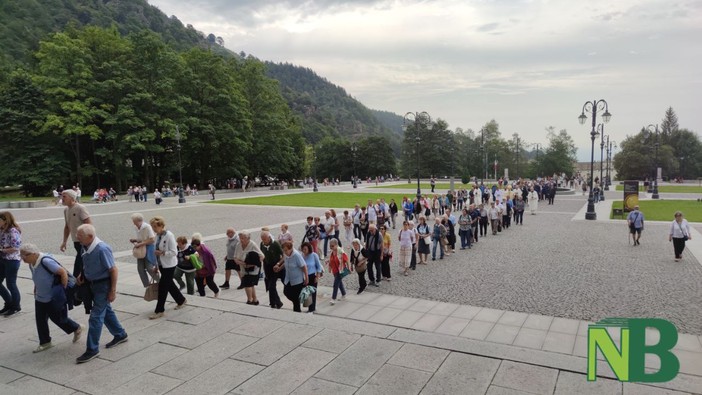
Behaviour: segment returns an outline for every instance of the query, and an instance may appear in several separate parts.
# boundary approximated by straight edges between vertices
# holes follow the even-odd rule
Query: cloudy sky
[[[152,4],[201,31],[224,37],[226,47],[236,52],[243,51],[264,60],[292,63],[310,68],[337,85],[369,107],[403,114],[409,111],[425,111],[448,122],[451,128],[477,129],[493,118],[499,123],[503,138],[518,133],[525,142],[547,144],[545,128],[567,129],[579,148],[578,159],[590,160],[589,126],[580,125],[577,119],[586,100],[606,99],[613,119],[604,127],[611,140],[619,141],[648,124],[659,123],[669,105],[675,109],[681,126],[702,133],[702,0],[620,0],[616,1],[518,0],[359,0],[281,1],[259,0],[148,0]]]

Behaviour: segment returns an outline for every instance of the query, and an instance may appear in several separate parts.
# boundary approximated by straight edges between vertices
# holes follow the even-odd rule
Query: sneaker
[[[341,298],[342,301],[346,299],[346,295],[342,295]]]
[[[122,337],[114,337],[112,341],[111,341],[106,344],[106,348],[111,348],[128,341],[128,335],[126,334]]]
[[[46,350],[53,347],[53,346],[52,342],[47,342],[49,343],[42,344],[38,346],[34,351],[33,349],[33,353],[38,353]]]
[[[180,304],[175,307],[175,310],[180,310],[180,309],[184,308],[187,303],[187,299],[184,299],[183,303]]]
[[[92,352],[86,351],[86,352],[77,358],[76,361],[77,364],[80,364],[88,362],[94,359],[99,356],[99,352],[98,351]]]
[[[214,294],[214,298],[218,298],[219,296],[219,292]]]
[[[312,311],[307,311],[306,314],[308,314],[312,315],[316,312]]]
[[[222,289],[229,289],[230,287],[228,282],[227,282],[223,283],[223,284],[219,286]]]
[[[374,287],[379,287],[379,284],[377,283],[373,283],[370,285],[376,286]]]
[[[336,302],[333,298],[331,301],[330,299],[330,304],[333,305],[335,305]]]
[[[163,317],[164,316],[164,312],[157,312],[159,313],[155,313],[149,316],[149,319],[152,320],[158,319]]]
[[[73,341],[71,342],[75,343],[79,340],[85,327],[84,325],[80,324],[78,328],[73,332]]]

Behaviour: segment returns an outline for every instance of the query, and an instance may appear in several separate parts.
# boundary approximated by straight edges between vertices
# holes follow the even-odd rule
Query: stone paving
[[[168,227],[178,234],[191,234],[194,222],[220,257],[224,252],[223,230],[233,222],[240,229],[255,229],[288,221],[299,238],[300,219],[321,209],[239,207],[202,205],[195,198],[179,208],[173,200],[158,209],[151,203],[88,205],[101,238],[111,243],[120,259],[119,295],[115,306],[131,340],[111,350],[101,350],[100,358],[85,365],[73,364],[85,344],[75,345],[52,324],[55,347],[38,355],[30,353],[37,345],[28,271],[23,265],[19,286],[23,293],[23,312],[16,317],[0,320],[0,393],[276,393],[478,393],[482,394],[567,393],[702,393],[702,340],[699,336],[699,294],[700,265],[691,253],[680,266],[655,251],[668,246],[655,238],[642,238],[642,246],[635,249],[610,236],[622,223],[571,221],[584,202],[576,197],[557,197],[555,206],[540,205],[540,215],[525,217],[525,226],[483,240],[471,251],[462,251],[437,264],[421,267],[408,278],[401,277],[361,295],[355,295],[354,275],[348,279],[349,299],[332,307],[326,302],[331,289],[321,286],[318,315],[293,314],[288,302],[282,311],[244,305],[243,291],[222,291],[220,299],[189,296],[189,307],[178,312],[167,306],[167,318],[155,321],[147,320],[154,305],[140,299],[143,292],[127,250],[132,231],[129,215],[138,208],[148,217],[156,213],[166,216]],[[607,365],[600,361],[598,382],[585,382],[584,335],[588,321],[627,313],[632,316],[655,316],[672,319],[683,333],[675,351],[681,361],[681,374],[672,382],[646,386],[615,381]],[[60,208],[16,210],[22,224],[24,239],[57,254],[62,222]],[[624,295],[623,289],[641,293],[618,302],[635,306],[616,315],[616,306],[607,300]],[[501,248],[505,234],[518,248],[518,254]],[[588,288],[589,277],[617,286]],[[607,262],[584,262],[577,254],[586,252]],[[649,224],[646,234],[661,234],[664,225]],[[70,315],[85,325],[88,317],[75,309]],[[679,292],[662,286],[671,283],[685,288]],[[267,297],[259,286],[258,296],[264,305]],[[452,283],[461,270],[470,274]],[[655,358],[646,362],[648,368],[657,368]],[[70,256],[57,255],[69,267]],[[103,344],[111,338],[104,332]]]

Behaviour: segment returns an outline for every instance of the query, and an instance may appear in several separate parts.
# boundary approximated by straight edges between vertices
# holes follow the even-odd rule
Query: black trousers
[[[301,292],[304,287],[304,282],[296,285],[284,284],[284,294],[293,304],[293,310],[296,312],[301,312],[301,307],[300,303],[299,298]]]
[[[523,216],[524,212],[522,211],[515,211],[515,224],[522,224],[523,220]]]
[[[317,285],[317,280],[316,273],[315,273],[308,275],[308,284],[316,289],[317,289],[318,283]],[[317,292],[316,292],[312,294],[312,303],[309,305],[308,310],[309,312],[313,312],[316,310],[316,306]]]
[[[176,267],[168,268],[159,267],[161,275],[159,280],[158,297],[155,313],[165,312],[165,303],[167,296],[169,293],[176,303],[180,305],[185,302],[185,298],[174,281],[174,274]]]
[[[379,281],[380,279],[380,274],[382,274],[382,277],[388,279],[392,278],[391,277],[390,260],[389,254],[385,254],[382,260],[381,265],[381,271],[380,273],[376,273],[376,280]]]
[[[48,323],[49,319],[67,334],[72,333],[79,328],[79,324],[69,318],[68,318],[66,305],[60,312],[52,309],[50,302],[44,303],[35,300],[35,316],[36,326],[39,338],[39,344],[41,345],[51,342],[51,338]]]
[[[219,288],[216,284],[213,279],[213,274],[205,277],[200,277],[196,275],[195,281],[197,286],[198,294],[201,296],[205,296],[205,284],[216,294],[220,293],[219,292]]]
[[[265,276],[265,285],[266,285],[269,298],[269,306],[273,306],[282,305],[282,302],[279,296],[277,288],[277,282],[279,278],[276,273],[270,276]]]
[[[381,263],[380,259],[381,251],[368,251],[369,257],[368,255],[367,268],[368,276],[371,283],[376,282],[380,282],[381,278]],[[377,281],[374,275],[374,268],[377,275]]]
[[[365,277],[366,271],[362,271],[364,272],[357,272],[358,277],[359,287],[358,293],[360,294],[367,287],[367,283]]]
[[[473,237],[475,242],[478,242],[478,229],[479,225],[477,220],[475,223],[471,224],[472,234]]]
[[[410,269],[416,269],[417,261],[417,245],[416,243],[412,245],[411,259],[410,264]]]
[[[674,245],[675,258],[681,258],[685,247],[685,242],[684,238],[673,238],[673,247]]]
[[[480,236],[486,236],[488,232],[488,222],[489,222],[487,217],[481,217],[480,221],[479,219]]]
[[[362,240],[362,233],[360,228],[360,224],[354,224],[353,227],[353,232],[354,238],[356,238],[360,240]]]

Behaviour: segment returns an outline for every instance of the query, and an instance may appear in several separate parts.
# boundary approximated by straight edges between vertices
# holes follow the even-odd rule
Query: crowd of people
[[[344,279],[355,272],[358,278],[358,295],[369,286],[376,287],[395,279],[392,274],[408,276],[421,265],[450,257],[462,250],[473,249],[482,238],[491,237],[523,224],[525,211],[536,215],[540,199],[554,200],[555,183],[546,179],[538,183],[515,181],[491,186],[477,185],[454,192],[429,194],[411,199],[406,197],[401,201],[370,200],[338,215],[333,209],[325,211],[323,217],[308,216],[301,241],[296,240],[285,223],[274,237],[272,229],[261,228],[259,243],[246,231],[226,230],[226,252],[224,256],[224,282],[218,286],[215,280],[218,260],[199,234],[176,236],[168,229],[164,217],[154,216],[147,221],[140,212],[131,215],[135,236],[129,239],[137,262],[136,270],[145,289],[158,284],[155,308],[149,319],[159,319],[164,316],[168,294],[174,301],[176,311],[187,305],[186,295],[206,296],[209,291],[216,299],[223,290],[228,290],[234,273],[239,279],[238,289],[244,289],[248,305],[260,305],[256,287],[263,280],[270,309],[280,309],[284,303],[277,290],[278,280],[282,281],[284,297],[293,305],[293,311],[315,313],[317,303],[316,288],[325,274],[333,278],[330,304],[345,299],[348,291]],[[60,194],[64,208],[63,241],[59,248],[65,253],[70,238],[76,253],[71,274],[50,254],[43,253],[35,244],[22,242],[21,228],[11,212],[0,212],[0,295],[5,303],[0,315],[10,317],[21,311],[21,294],[17,285],[17,274],[22,259],[29,265],[35,288],[35,314],[39,345],[33,352],[40,352],[53,347],[48,324],[49,319],[78,343],[86,328],[68,317],[68,309],[82,305],[89,319],[85,352],[76,359],[77,364],[87,362],[99,355],[102,329],[104,325],[113,337],[104,347],[111,348],[127,341],[129,336],[110,306],[117,296],[118,273],[111,246],[100,240],[87,210],[79,201],[75,190],[67,189]],[[690,239],[690,227],[681,212],[675,212],[668,239],[674,243],[675,261],[681,260],[685,242]],[[628,216],[628,223],[637,246],[645,219],[638,208]]]

